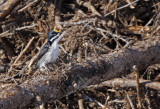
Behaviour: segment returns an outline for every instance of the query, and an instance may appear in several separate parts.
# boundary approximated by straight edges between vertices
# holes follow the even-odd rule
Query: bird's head
[[[64,33],[60,34],[57,30],[52,30],[54,31],[51,30],[48,34],[48,41],[51,45],[53,42],[57,42],[58,43],[61,38],[66,34]]]
[[[59,32],[56,30],[51,31],[53,30],[49,31],[48,36],[48,41],[52,42],[57,39],[58,39],[59,35],[58,36]]]

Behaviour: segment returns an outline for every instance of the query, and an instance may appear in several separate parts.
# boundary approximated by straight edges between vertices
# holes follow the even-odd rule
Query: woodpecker
[[[58,58],[59,52],[59,47],[58,43],[60,40],[64,35],[65,34],[61,34],[56,30],[52,31],[51,30],[48,34],[48,40],[44,46],[42,48],[37,58],[37,62],[36,67],[41,69],[39,70],[42,71],[47,70],[49,69],[45,66],[48,64],[53,64],[56,60]]]

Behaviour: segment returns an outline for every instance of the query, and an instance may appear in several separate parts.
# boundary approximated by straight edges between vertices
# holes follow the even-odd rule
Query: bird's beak
[[[63,34],[57,33],[61,35],[59,35],[57,42],[58,40],[58,43],[61,39],[65,34],[66,33],[61,33]]]
[[[59,37],[59,41],[65,34],[66,36],[66,33],[62,33]]]

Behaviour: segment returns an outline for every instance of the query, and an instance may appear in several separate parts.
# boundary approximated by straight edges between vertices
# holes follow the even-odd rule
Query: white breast
[[[46,65],[49,64],[54,64],[54,63],[58,57],[59,53],[59,46],[57,41],[56,41],[53,43],[52,44],[47,52],[39,61],[37,65],[38,65],[41,71],[45,70],[44,69],[44,68],[47,69]]]
[[[59,46],[57,42],[54,42],[48,51],[47,56],[46,64],[50,63],[54,63],[58,57],[59,53]]]

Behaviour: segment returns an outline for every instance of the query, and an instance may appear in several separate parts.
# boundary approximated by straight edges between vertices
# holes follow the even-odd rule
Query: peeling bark
[[[138,70],[142,70],[153,64],[160,63],[160,37],[151,37],[145,41],[141,41],[137,42],[129,48],[124,49],[107,54],[100,55],[99,57],[90,57],[88,60],[74,66],[70,69],[66,71],[61,71],[63,70],[59,69],[55,72],[52,72],[47,75],[39,75],[34,78],[30,79],[32,80],[27,80],[23,83],[17,86],[13,87],[9,87],[0,92],[0,99],[1,97],[0,104],[0,108],[10,108],[14,109],[26,107],[28,105],[35,105],[33,106],[39,105],[46,102],[50,100],[55,100],[61,98],[70,94],[80,89],[82,89],[89,85],[97,84],[104,81],[130,73],[133,65],[137,66]]]

